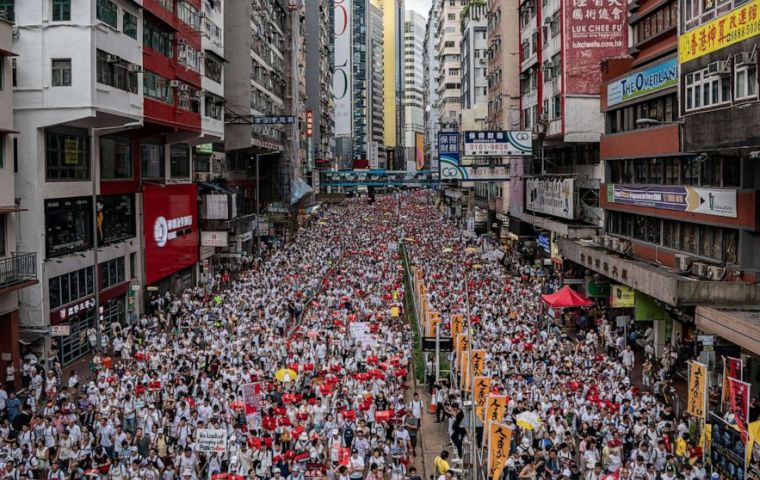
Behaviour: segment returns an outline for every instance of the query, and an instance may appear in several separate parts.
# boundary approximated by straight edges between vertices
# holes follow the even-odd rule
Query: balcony
[[[37,283],[36,260],[36,253],[13,253],[8,257],[0,259],[0,294],[8,293]]]

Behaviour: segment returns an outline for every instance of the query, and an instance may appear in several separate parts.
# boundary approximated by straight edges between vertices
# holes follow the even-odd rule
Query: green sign
[[[211,154],[213,151],[213,144],[211,143],[206,143],[204,144],[200,144],[195,146],[195,149],[196,153]]]
[[[635,299],[635,321],[645,321],[664,320],[666,315],[664,306],[658,303],[651,297],[640,292],[636,292]]]
[[[588,297],[595,298],[604,298],[610,296],[610,283],[605,281],[601,281],[589,280],[586,289]]]

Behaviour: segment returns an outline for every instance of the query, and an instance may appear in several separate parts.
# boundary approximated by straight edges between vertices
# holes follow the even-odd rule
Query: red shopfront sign
[[[145,258],[146,283],[149,285],[198,262],[199,258],[199,245],[196,184],[182,184],[161,186],[145,185],[143,194],[144,214]]]

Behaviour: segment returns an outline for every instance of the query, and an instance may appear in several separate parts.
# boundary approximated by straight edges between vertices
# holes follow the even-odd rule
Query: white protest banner
[[[196,439],[197,451],[205,453],[222,453],[226,452],[227,440],[226,430],[222,429],[198,429],[197,432]]]

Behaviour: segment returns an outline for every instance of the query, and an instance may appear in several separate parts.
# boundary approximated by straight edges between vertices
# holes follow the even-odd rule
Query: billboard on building
[[[607,106],[613,106],[640,97],[678,85],[678,62],[676,58],[672,58],[656,64],[645,69],[625,76],[609,83],[607,89]]]
[[[464,155],[481,157],[488,156],[528,156],[532,155],[532,135],[530,131],[466,131],[464,134]]]
[[[563,75],[563,89],[565,94],[581,94],[598,95],[601,82],[601,61],[608,58],[627,55],[628,44],[627,39],[627,2],[620,0],[569,0],[563,3],[563,58],[561,68]]]
[[[415,147],[416,169],[419,171],[423,170],[425,165],[424,146],[424,134],[416,131],[415,136]]]
[[[760,34],[760,0],[753,0],[685,33],[679,37],[679,62],[682,64],[748,39]]]
[[[682,186],[642,186],[609,184],[607,191],[607,199],[608,203],[654,208],[733,218],[737,218],[737,191],[732,189],[717,189]]]
[[[194,264],[198,261],[199,247],[197,193],[195,184],[183,184],[158,186],[146,184],[144,188],[144,240],[146,283],[151,284],[157,281]]]
[[[334,111],[335,135],[352,135],[352,64],[351,60],[352,14],[352,0],[334,0],[334,57],[335,61],[333,79]]]
[[[535,177],[525,179],[526,187],[526,210],[543,213],[567,219],[575,219],[574,196],[574,179],[565,177],[545,178]]]

